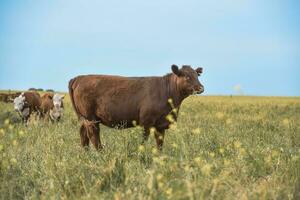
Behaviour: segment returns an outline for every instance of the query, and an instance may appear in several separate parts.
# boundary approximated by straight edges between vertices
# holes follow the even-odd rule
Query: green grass
[[[157,152],[153,136],[144,146],[140,146],[142,139],[142,130],[138,128],[123,130],[109,129],[101,125],[101,138],[106,148],[102,151],[97,153],[93,148],[89,151],[85,151],[80,147],[79,124],[72,109],[68,98],[66,99],[64,116],[62,122],[54,124],[33,119],[27,127],[20,123],[18,115],[14,113],[12,104],[0,103],[0,199],[7,199],[186,199],[300,199],[300,98],[258,97],[210,97],[190,97],[185,100],[180,111],[177,125],[166,133],[164,148],[162,152]]]

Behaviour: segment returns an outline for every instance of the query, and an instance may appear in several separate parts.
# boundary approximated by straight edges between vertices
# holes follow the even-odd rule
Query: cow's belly
[[[123,103],[117,104],[113,104],[113,105],[108,103],[103,105],[98,105],[97,113],[96,113],[98,118],[99,118],[101,123],[109,127],[120,128],[129,128],[134,126],[134,124],[139,122],[139,115],[138,111],[137,106],[127,105],[121,104]]]

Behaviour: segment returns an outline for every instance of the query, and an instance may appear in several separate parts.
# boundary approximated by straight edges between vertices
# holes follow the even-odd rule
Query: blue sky
[[[205,69],[203,75],[200,79],[206,90],[207,95],[222,95],[243,93],[249,95],[300,96],[300,1],[256,0],[213,0],[209,1],[191,0],[172,0],[167,1],[157,0],[148,1],[130,0],[111,1],[91,0],[53,0],[49,1],[27,0],[0,0],[0,89],[27,89],[31,87],[67,91],[67,84],[69,79],[80,74],[115,74],[127,76],[140,76],[163,75],[169,72],[171,64],[190,64],[196,67],[201,66]]]

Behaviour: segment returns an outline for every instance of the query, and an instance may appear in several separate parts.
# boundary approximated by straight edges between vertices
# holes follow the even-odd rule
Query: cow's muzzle
[[[197,87],[197,91],[196,89],[194,93],[196,94],[200,94],[204,92],[204,87],[202,86],[198,88]]]

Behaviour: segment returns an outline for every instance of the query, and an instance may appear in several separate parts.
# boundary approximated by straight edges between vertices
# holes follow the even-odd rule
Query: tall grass
[[[178,123],[166,133],[164,148],[161,153],[156,150],[154,137],[151,137],[145,145],[141,147],[142,135],[141,128],[121,130],[112,129],[101,126],[101,138],[105,145],[105,149],[100,152],[93,150],[85,151],[80,147],[79,124],[72,109],[68,98],[66,99],[64,116],[61,122],[54,123],[32,119],[28,126],[24,126],[20,121],[11,104],[0,103],[0,199],[7,199],[187,199],[300,199],[300,98],[252,97],[190,97],[184,101],[180,111]]]

